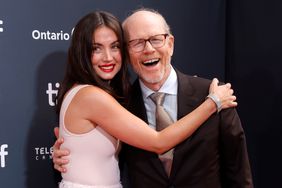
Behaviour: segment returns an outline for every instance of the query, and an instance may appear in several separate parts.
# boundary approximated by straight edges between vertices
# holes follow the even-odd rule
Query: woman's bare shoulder
[[[80,90],[75,97],[74,100],[79,100],[80,102],[87,103],[96,103],[96,104],[101,102],[105,102],[109,100],[113,99],[113,97],[105,91],[97,86],[90,85],[80,89]]]

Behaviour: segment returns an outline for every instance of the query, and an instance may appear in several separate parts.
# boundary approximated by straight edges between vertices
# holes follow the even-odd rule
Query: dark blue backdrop
[[[246,2],[242,0],[231,1],[219,0],[158,1],[148,0],[122,0],[118,1],[86,0],[82,1],[66,0],[59,1],[11,0],[0,2],[0,117],[1,121],[0,130],[0,187],[15,188],[47,188],[56,187],[60,177],[58,173],[54,172],[51,156],[54,139],[53,128],[58,125],[52,101],[56,94],[58,86],[58,82],[62,79],[67,50],[72,29],[77,21],[88,12],[95,10],[105,10],[113,13],[122,20],[133,9],[143,6],[157,9],[165,16],[175,36],[175,51],[172,63],[183,72],[208,78],[218,77],[223,81],[231,81],[238,97],[239,105],[238,109],[246,134],[253,173],[256,187],[279,187],[281,176],[281,122],[281,89],[282,59],[280,53],[282,52],[281,3],[277,1]]]

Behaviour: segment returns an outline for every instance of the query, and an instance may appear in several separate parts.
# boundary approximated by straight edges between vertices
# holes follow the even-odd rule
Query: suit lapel
[[[178,111],[177,118],[179,119],[186,115],[192,111],[193,111],[195,107],[199,102],[198,98],[195,95],[195,89],[191,83],[191,79],[189,78],[192,76],[185,75],[182,73],[176,70],[178,81],[178,90],[177,99]],[[188,139],[176,146],[174,151],[174,155],[171,174],[170,179],[174,178],[178,169],[181,165],[181,162],[184,156],[185,151],[186,151],[190,141],[190,137]]]
[[[129,108],[130,111],[148,124],[147,114],[146,111],[145,107],[141,90],[140,85],[138,80],[136,80],[133,85],[132,88],[133,88],[132,91]],[[159,173],[163,175],[161,176],[167,177],[167,175],[164,169],[161,161],[156,153],[150,152],[144,150],[142,151],[146,153],[146,155],[149,155],[148,160],[151,164],[158,172]]]
[[[178,113],[177,118],[179,119],[186,115],[193,110],[198,103],[199,101],[197,96],[195,96],[195,88],[192,86],[191,81],[189,78],[190,76],[184,74],[178,71],[175,72],[177,72],[178,82],[178,95],[177,93]]]
[[[132,92],[130,96],[129,105],[128,109],[129,109],[130,113],[131,112],[147,123],[148,123],[146,111],[145,106],[143,100],[142,94],[139,82],[137,79],[132,86]]]

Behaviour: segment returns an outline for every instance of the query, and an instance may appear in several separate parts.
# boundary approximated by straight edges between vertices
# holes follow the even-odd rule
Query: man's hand
[[[63,173],[65,173],[67,169],[65,167],[66,164],[68,164],[69,160],[64,157],[69,155],[69,151],[65,149],[60,149],[61,145],[64,141],[63,138],[59,138],[59,128],[57,127],[54,128],[54,133],[57,139],[53,146],[53,158],[54,168],[60,172]]]

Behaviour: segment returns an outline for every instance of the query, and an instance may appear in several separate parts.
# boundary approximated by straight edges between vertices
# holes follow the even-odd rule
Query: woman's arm
[[[216,105],[212,99],[208,98],[196,109],[165,129],[159,132],[157,132],[149,127],[145,122],[132,114],[124,108],[112,97],[104,91],[99,88],[92,86],[84,88],[74,97],[72,104],[69,107],[77,109],[77,113],[86,121],[90,121],[95,125],[102,127],[107,132],[113,136],[133,146],[158,153],[163,153],[181,142],[188,137],[217,110]],[[217,82],[211,85],[212,90],[222,103],[222,107],[224,108],[236,106],[235,97],[231,88],[230,90],[230,85],[217,86]]]

